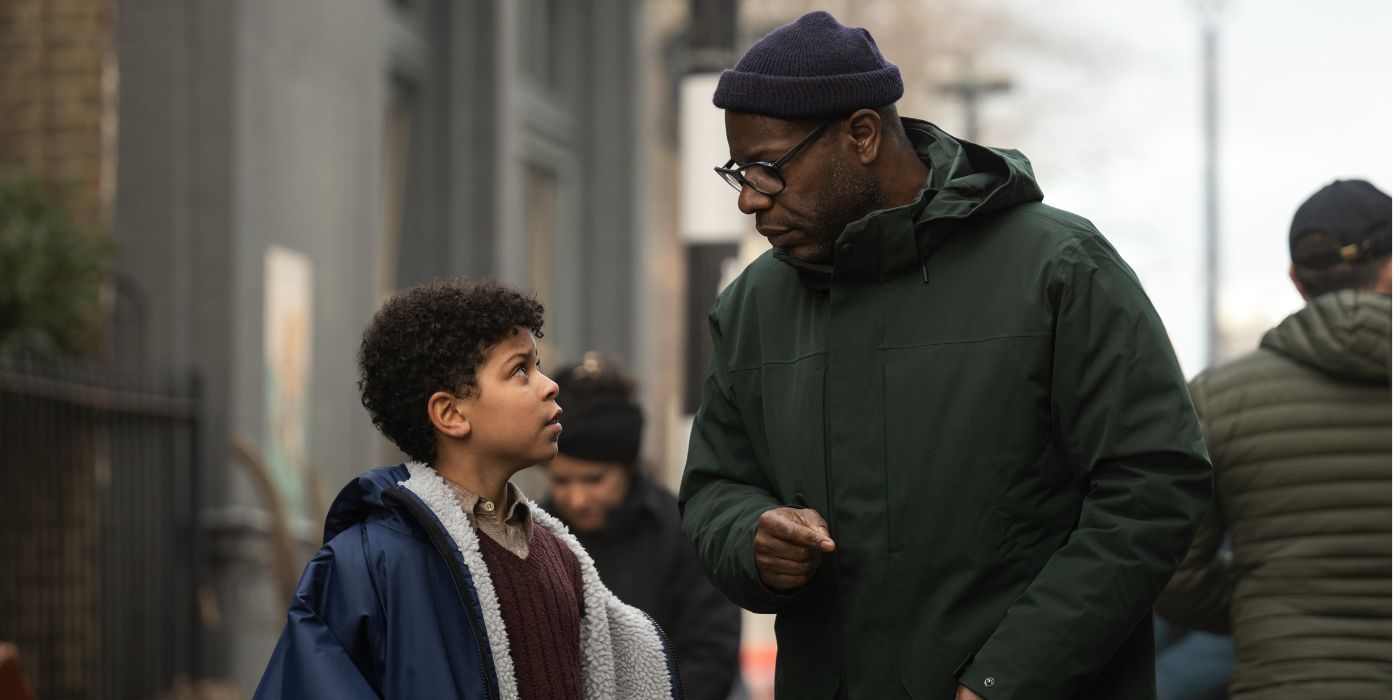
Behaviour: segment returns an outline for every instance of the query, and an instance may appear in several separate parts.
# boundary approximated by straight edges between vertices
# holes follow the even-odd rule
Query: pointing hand
[[[766,511],[759,517],[754,542],[755,561],[763,583],[774,590],[787,590],[799,587],[811,579],[821,564],[823,553],[835,551],[836,546],[829,534],[827,523],[815,510],[783,507]]]

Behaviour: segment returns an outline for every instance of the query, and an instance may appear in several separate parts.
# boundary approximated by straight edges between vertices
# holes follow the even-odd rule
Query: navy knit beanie
[[[793,22],[773,30],[753,45],[733,68],[722,73],[713,99],[714,105],[722,109],[792,120],[837,116],[863,108],[878,108],[895,102],[903,95],[903,85],[898,68],[885,60],[866,28],[845,27],[827,12],[817,11],[805,15]]]

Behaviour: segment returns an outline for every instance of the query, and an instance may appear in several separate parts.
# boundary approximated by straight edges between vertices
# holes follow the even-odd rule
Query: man
[[[546,465],[549,489],[544,508],[567,524],[594,561],[603,583],[624,602],[646,612],[668,633],[686,696],[693,700],[722,700],[729,697],[738,675],[740,611],[723,597],[707,579],[692,548],[681,535],[676,497],[640,472],[638,461],[644,415],[634,396],[634,383],[624,371],[595,353],[586,353],[581,364],[554,372],[561,389],[557,401],[567,416],[568,428],[560,435],[558,456]]]
[[[1159,613],[1176,623],[1234,635],[1237,657],[1230,688],[1231,698],[1391,698],[1391,198],[1363,180],[1335,181],[1308,199],[1297,211],[1290,230],[1291,277],[1307,305],[1264,335],[1258,350],[1197,377],[1190,385],[1215,468],[1216,500],[1184,562],[1158,601]],[[1233,551],[1228,560],[1215,555],[1228,532]]]
[[[681,494],[683,525],[717,586],[742,607],[777,614],[779,698],[1145,698],[1153,694],[1151,604],[1184,554],[1210,498],[1209,466],[1186,388],[1164,329],[1132,272],[1087,220],[1039,203],[1042,195],[1023,156],[958,140],[925,121],[900,120],[893,105],[903,91],[898,69],[884,60],[869,34],[818,11],[771,32],[720,78],[713,102],[725,111],[730,162],[719,169],[772,247],[719,296],[710,318],[714,350],[695,421]]]

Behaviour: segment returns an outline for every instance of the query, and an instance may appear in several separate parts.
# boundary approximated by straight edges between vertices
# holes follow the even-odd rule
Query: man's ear
[[[428,416],[437,431],[449,437],[462,438],[468,436],[471,430],[471,424],[463,403],[470,400],[460,398],[444,391],[438,391],[430,396],[427,403]]]
[[[862,109],[855,112],[843,123],[844,129],[842,136],[853,148],[862,165],[870,166],[877,159],[882,142],[882,122],[878,113],[871,109]]]
[[[1303,286],[1297,276],[1295,265],[1290,264],[1289,271],[1289,276],[1298,292],[1305,302],[1311,301]]]
[[[1392,257],[1387,257],[1383,265],[1373,292],[1390,295],[1392,292]]]

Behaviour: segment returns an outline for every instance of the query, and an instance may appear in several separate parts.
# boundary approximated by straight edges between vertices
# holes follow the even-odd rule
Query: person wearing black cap
[[[1190,385],[1215,468],[1216,500],[1183,564],[1156,604],[1160,614],[1174,623],[1234,636],[1237,658],[1229,687],[1231,698],[1390,698],[1391,681],[1391,198],[1363,180],[1347,180],[1325,186],[1299,207],[1290,230],[1291,276],[1307,305],[1265,334],[1257,351],[1200,374]],[[1217,555],[1227,532],[1232,546],[1228,558]]]
[[[1364,180],[1338,180],[1320,190],[1300,206],[1290,228],[1290,251],[1293,262],[1289,275],[1305,301],[1336,290],[1351,289],[1388,294],[1391,290],[1391,197]]]
[[[724,111],[729,154],[717,171],[738,193],[738,205],[772,246],[719,295],[709,318],[713,347],[680,492],[683,523],[712,579],[730,599],[753,611],[777,613],[777,698],[1136,699],[1153,696],[1152,602],[1182,558],[1210,501],[1211,471],[1186,387],[1164,327],[1133,273],[1089,220],[1046,205],[1025,156],[957,139],[929,122],[898,117],[903,81],[868,32],[816,11],[767,34],[719,79],[713,103]]]
[[[592,558],[604,584],[624,602],[651,615],[668,635],[674,651],[686,697],[695,700],[723,700],[729,697],[738,677],[740,613],[707,579],[693,549],[681,535],[676,497],[641,472],[638,462],[643,424],[643,411],[634,398],[635,383],[624,370],[596,353],[586,353],[582,363],[555,371],[560,390],[557,401],[568,417],[567,429],[560,435],[558,456],[546,465],[549,492],[541,506],[566,524]]]

